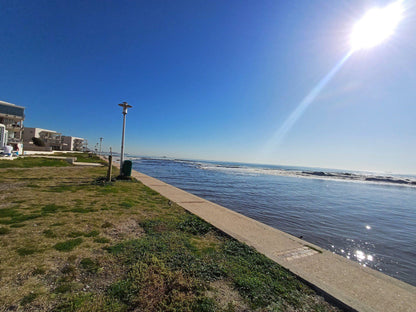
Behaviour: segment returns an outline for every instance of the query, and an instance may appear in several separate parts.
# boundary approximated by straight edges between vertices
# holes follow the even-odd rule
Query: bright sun
[[[372,9],[365,14],[364,17],[355,24],[351,36],[351,46],[354,51],[370,48],[382,42],[393,34],[398,24],[402,18],[403,11],[402,0],[394,2],[387,6],[382,8],[376,8]]]

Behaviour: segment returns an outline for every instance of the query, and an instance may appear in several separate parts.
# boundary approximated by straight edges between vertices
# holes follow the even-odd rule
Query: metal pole
[[[131,108],[132,106],[127,104],[127,102],[124,102],[120,104],[117,104],[122,107],[123,107],[123,119],[122,138],[121,146],[120,165],[120,177],[122,174],[122,170],[124,159],[124,150],[125,132],[125,126],[126,120],[127,108]]]
[[[124,150],[125,132],[125,125],[126,117],[126,113],[123,109],[123,120],[122,137],[121,147],[120,164],[120,177],[122,174],[122,169],[124,158]]]
[[[99,154],[101,157],[101,153],[102,149],[101,150],[102,146],[102,142],[103,138],[101,136],[100,139],[100,145]]]

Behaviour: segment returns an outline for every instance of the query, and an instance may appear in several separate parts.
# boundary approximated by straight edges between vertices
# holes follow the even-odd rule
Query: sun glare
[[[351,46],[354,51],[364,49],[370,48],[382,42],[393,34],[398,24],[402,18],[403,12],[402,0],[394,2],[387,6],[382,8],[374,8],[367,12],[362,19],[355,24],[351,35]]]

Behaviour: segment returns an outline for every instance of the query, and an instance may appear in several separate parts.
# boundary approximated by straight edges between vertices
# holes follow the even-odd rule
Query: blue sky
[[[134,107],[127,114],[126,151],[133,154],[201,159],[296,165],[409,173],[416,173],[416,8],[413,1],[405,1],[406,15],[391,39],[372,49],[354,53],[322,91],[280,142],[273,142],[273,136],[286,119],[308,93],[349,51],[349,34],[353,25],[371,6],[384,6],[389,1],[323,1],[197,1],[85,1],[37,0],[33,1],[0,1],[0,99],[26,107],[26,126],[56,130],[64,134],[87,138],[91,148],[103,137],[103,150],[120,150],[122,115],[118,103],[126,101]]]

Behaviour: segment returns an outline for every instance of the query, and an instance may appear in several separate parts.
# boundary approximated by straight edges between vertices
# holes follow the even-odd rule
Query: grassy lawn
[[[0,158],[0,168],[22,168],[45,167],[50,167],[52,166],[57,167],[61,167],[70,166],[70,164],[64,160],[57,159],[35,158],[26,157],[24,158],[19,158],[12,160],[1,160]]]
[[[0,159],[0,168],[22,168],[45,167],[62,167],[71,166],[68,162],[62,159],[53,159],[25,156],[12,160]],[[49,156],[72,157],[76,157],[78,162],[101,163],[105,164],[105,161],[101,160],[98,156],[94,155],[90,155],[86,153],[55,153]]]
[[[14,168],[0,169],[0,310],[51,311],[338,311],[286,270],[245,245],[234,240],[137,181],[118,181],[113,184],[104,184],[98,179],[105,175],[106,167],[61,167]]]

